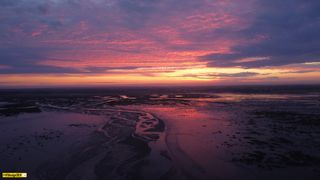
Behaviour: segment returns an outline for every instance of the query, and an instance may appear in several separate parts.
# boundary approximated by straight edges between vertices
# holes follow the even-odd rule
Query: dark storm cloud
[[[236,66],[240,66],[249,68],[254,67],[287,65],[289,64],[309,62],[320,62],[320,56],[320,1],[316,0],[280,0],[258,0],[256,13],[254,22],[247,28],[236,33],[237,36],[249,40],[255,40],[255,42],[250,42],[242,44],[238,44],[232,47],[232,53],[225,54],[221,53],[215,54],[211,54],[201,57],[202,60],[207,61],[209,66],[219,66],[223,67]],[[239,60],[249,58],[255,58],[258,57],[269,57],[263,60],[247,62],[239,62]]]

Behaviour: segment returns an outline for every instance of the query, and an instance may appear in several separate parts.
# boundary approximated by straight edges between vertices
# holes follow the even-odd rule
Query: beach
[[[0,143],[1,161],[0,168],[3,172],[8,171],[27,172],[30,179],[130,179],[224,179],[228,180],[239,179],[318,179],[320,175],[320,124],[319,115],[320,93],[316,91],[305,93],[294,91],[250,92],[202,89],[183,91],[176,89],[157,91],[152,89],[148,91],[136,90],[127,93],[116,91],[94,92],[72,91],[65,93],[40,93],[28,92],[16,93],[8,92],[0,97]]]

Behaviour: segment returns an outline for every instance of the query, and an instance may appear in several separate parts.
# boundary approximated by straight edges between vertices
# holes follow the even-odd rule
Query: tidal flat
[[[2,172],[28,172],[28,179],[43,180],[67,180],[141,179],[221,179],[230,180],[281,179],[300,180],[320,178],[320,86],[262,86],[248,87],[203,88],[131,88],[109,89],[39,89],[17,90],[0,90],[0,168]]]

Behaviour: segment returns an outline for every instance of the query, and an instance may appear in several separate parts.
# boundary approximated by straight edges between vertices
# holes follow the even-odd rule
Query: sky
[[[178,0],[22,0],[0,0],[0,87],[94,86],[177,85],[230,85],[253,84],[320,84],[320,0]]]

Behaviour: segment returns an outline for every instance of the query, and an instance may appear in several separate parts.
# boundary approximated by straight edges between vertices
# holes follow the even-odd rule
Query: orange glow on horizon
[[[241,68],[208,68],[204,66],[198,66],[198,68],[175,69],[174,67],[167,69],[146,68],[130,70],[123,70],[119,69],[112,70],[107,74],[63,74],[59,75],[55,74],[25,74],[21,75],[17,74],[9,75],[0,75],[1,80],[1,84],[7,87],[14,87],[25,86],[27,79],[29,87],[54,86],[104,86],[133,85],[207,85],[242,84],[255,84],[262,81],[277,84],[277,82],[284,83],[293,83],[298,81],[313,82],[315,76],[320,76],[320,72],[314,72],[312,71],[301,74],[293,73],[298,69],[276,69],[272,68],[268,69],[247,69],[245,70]],[[250,73],[254,75],[250,76],[240,76],[243,74]]]

